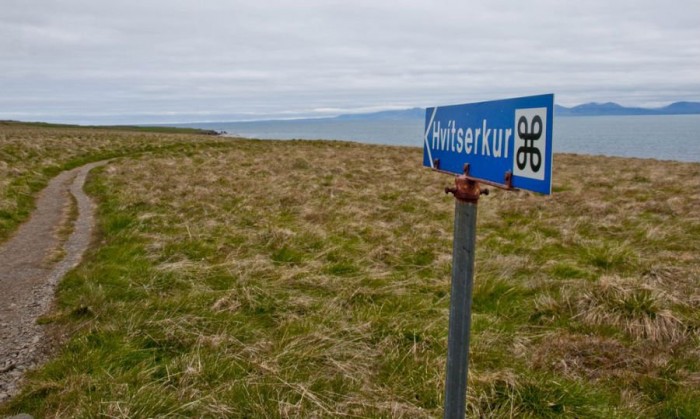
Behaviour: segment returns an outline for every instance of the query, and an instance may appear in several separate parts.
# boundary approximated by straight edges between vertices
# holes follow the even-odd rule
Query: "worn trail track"
[[[24,372],[39,361],[39,350],[44,336],[42,326],[37,324],[37,318],[46,312],[53,298],[55,286],[62,277],[79,263],[91,240],[94,227],[94,205],[82,189],[89,170],[108,162],[102,161],[89,164],[62,173],[50,181],[49,185],[39,194],[36,204],[36,209],[29,220],[19,228],[10,240],[0,246],[0,403],[17,392],[19,382]],[[72,202],[71,194],[77,204],[78,214],[76,220],[66,220],[66,210]],[[72,222],[72,231],[67,240],[58,236],[57,229],[66,222]],[[52,262],[52,255],[63,254],[60,260]]]

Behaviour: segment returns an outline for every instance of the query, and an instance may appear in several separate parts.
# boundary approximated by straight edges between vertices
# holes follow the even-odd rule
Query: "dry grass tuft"
[[[555,371],[559,374],[573,378],[584,377],[591,380],[606,379],[613,377],[623,377],[633,373],[642,373],[648,371],[648,359],[640,356],[634,351],[615,339],[596,336],[591,336],[567,334],[557,334],[543,338],[531,360],[533,368]]]
[[[639,284],[637,280],[624,279],[604,276],[590,289],[571,297],[575,313],[573,317],[589,325],[606,325],[618,327],[634,338],[651,340],[657,342],[668,342],[673,343],[683,341],[688,337],[687,325],[670,309],[670,305],[674,302],[669,295],[659,289]]]

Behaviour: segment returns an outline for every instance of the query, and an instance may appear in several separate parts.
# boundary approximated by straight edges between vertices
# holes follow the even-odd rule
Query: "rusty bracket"
[[[470,179],[463,175],[455,177],[455,188],[445,187],[445,193],[452,193],[456,199],[466,202],[477,203],[479,198],[482,193],[488,196],[488,189],[481,190],[478,182]]]
[[[466,179],[490,186],[505,190],[513,191],[517,191],[518,189],[512,186],[512,171],[506,171],[504,175],[504,183],[499,183],[483,179],[473,177],[469,176],[469,165],[468,163],[464,165],[464,175],[463,175]],[[434,166],[432,170],[440,173],[454,175],[454,173],[442,170],[439,169],[439,159],[435,159],[433,162]]]
[[[455,179],[455,187],[453,188],[445,187],[445,193],[452,193],[457,200],[477,204],[480,196],[489,194],[489,189],[480,189],[479,181],[468,176],[469,170],[469,164],[464,164],[464,175],[456,176]]]
[[[513,188],[512,183],[512,172],[510,171],[506,171],[504,177],[504,182],[507,190],[508,189],[513,190],[516,188]]]

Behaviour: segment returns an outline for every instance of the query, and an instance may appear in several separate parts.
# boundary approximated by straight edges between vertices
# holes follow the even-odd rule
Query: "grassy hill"
[[[209,131],[193,129],[125,127],[114,128],[100,127],[89,127],[8,121],[0,121],[0,241],[5,240],[18,224],[27,218],[33,206],[35,194],[46,185],[49,179],[61,171],[93,161],[127,155],[136,155],[174,149],[182,150],[195,148],[202,144],[223,144],[228,140],[209,135]]]
[[[108,131],[133,132],[155,133],[168,134],[183,134],[206,135],[218,135],[218,132],[211,130],[207,130],[195,128],[181,127],[157,126],[111,125],[113,126],[101,125],[90,126],[88,125],[62,124],[38,122],[27,122],[8,120],[0,120],[0,127],[9,128],[47,128],[70,129]]]
[[[441,191],[452,178],[421,168],[421,149],[336,142],[227,140],[222,142],[196,136],[117,134],[111,131],[12,131],[0,126],[0,150],[12,145],[11,159],[0,153],[3,175],[17,168],[30,179],[44,180],[48,174],[81,160],[122,155],[93,175],[86,190],[99,201],[100,237],[86,261],[60,284],[55,310],[43,319],[53,336],[65,336],[48,363],[29,374],[24,392],[0,408],[0,415],[25,411],[40,417],[147,417],[158,416],[275,417],[353,416],[362,417],[428,417],[441,416],[446,352],[453,211],[453,199]],[[468,408],[473,417],[696,417],[700,415],[700,196],[700,164],[567,155],[555,155],[554,195],[545,197],[525,192],[495,191],[479,203],[477,252]],[[0,190],[5,202],[19,202],[17,188]]]

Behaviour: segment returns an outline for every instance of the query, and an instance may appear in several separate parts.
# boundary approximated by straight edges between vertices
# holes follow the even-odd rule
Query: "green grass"
[[[141,132],[148,132],[166,134],[181,134],[204,135],[219,135],[216,131],[193,128],[160,126],[109,125],[86,125],[64,124],[37,122],[26,122],[7,120],[0,120],[0,127],[24,128],[53,129],[74,129],[91,130],[114,131]]]
[[[420,149],[328,142],[274,142],[240,140],[223,145],[160,149],[97,169],[86,188],[99,201],[100,245],[60,284],[56,311],[42,320],[71,336],[50,362],[29,374],[24,391],[0,408],[0,415],[25,411],[40,417],[150,417],[154,416],[273,417],[434,417],[442,414],[450,283],[453,201],[441,191],[452,179],[420,168]],[[687,190],[700,189],[700,165],[625,159],[556,155],[554,196],[497,191],[480,201],[468,405],[472,417],[695,417],[700,400],[699,304],[700,207],[696,196],[667,187],[681,181]]]
[[[6,240],[22,221],[27,219],[33,208],[35,195],[48,184],[48,180],[60,172],[94,161],[146,153],[156,153],[172,149],[189,150],[193,152],[201,145],[222,145],[228,140],[207,135],[195,130],[163,129],[158,128],[136,129],[127,128],[117,130],[104,127],[95,128],[34,123],[20,123],[8,121],[0,121],[0,242]]]

